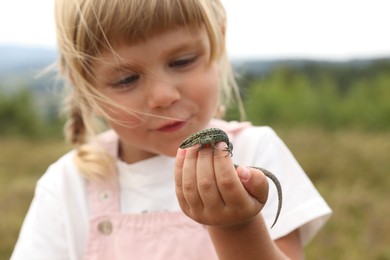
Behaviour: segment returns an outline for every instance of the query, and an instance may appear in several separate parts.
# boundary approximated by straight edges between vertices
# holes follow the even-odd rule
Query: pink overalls
[[[91,205],[92,215],[89,225],[89,239],[85,259],[92,260],[128,259],[147,260],[163,260],[167,259],[172,260],[178,259],[183,260],[218,259],[211,240],[205,227],[189,218],[183,212],[157,212],[134,214],[122,214],[120,208],[120,196],[118,179],[115,173],[112,178],[103,182],[98,182],[90,181],[88,184],[88,189],[91,200]],[[112,140],[108,143],[107,139],[103,143],[112,154],[116,156],[117,146]]]
[[[89,188],[92,195],[92,205],[93,215],[90,221],[89,241],[85,259],[100,259],[104,260],[117,259],[162,259],[217,259],[217,257],[207,231],[205,227],[195,222],[186,216],[181,212],[166,212],[135,214],[121,214],[120,209],[118,185],[116,180],[99,185],[91,184]]]

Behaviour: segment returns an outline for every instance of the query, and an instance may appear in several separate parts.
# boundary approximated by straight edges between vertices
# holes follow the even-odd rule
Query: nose
[[[178,88],[174,82],[168,80],[160,79],[152,79],[149,85],[149,91],[147,97],[147,102],[149,107],[153,109],[160,108],[164,108],[168,107],[174,103],[181,98],[181,95]]]

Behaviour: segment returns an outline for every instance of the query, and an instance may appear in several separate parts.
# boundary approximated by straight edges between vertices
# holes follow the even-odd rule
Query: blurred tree
[[[0,94],[0,134],[3,135],[7,134],[16,135],[21,135],[19,134],[30,136],[37,135],[42,127],[42,122],[39,116],[36,111],[33,100],[31,92],[27,88],[23,88],[22,90],[15,94],[11,96],[7,96],[1,93]]]

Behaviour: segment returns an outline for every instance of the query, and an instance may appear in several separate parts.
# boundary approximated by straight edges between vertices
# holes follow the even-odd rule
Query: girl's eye
[[[180,59],[175,60],[170,63],[169,62],[169,66],[174,68],[176,67],[180,68],[188,66],[193,63],[196,59],[197,57],[195,56],[193,57],[192,57]]]
[[[112,85],[115,87],[120,88],[130,88],[130,86],[136,82],[140,77],[139,75],[133,75],[121,79]]]

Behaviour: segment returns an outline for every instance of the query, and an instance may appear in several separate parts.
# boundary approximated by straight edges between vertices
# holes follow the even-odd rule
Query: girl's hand
[[[239,225],[247,222],[257,215],[263,207],[267,200],[268,194],[268,182],[264,174],[259,170],[251,168],[239,167],[236,170],[230,156],[224,150],[227,145],[223,142],[217,143],[217,149],[214,155],[211,148],[205,147],[198,152],[198,145],[183,150],[179,148],[176,159],[175,170],[176,194],[181,208],[185,214],[194,220],[202,224],[210,226],[219,226],[223,227]]]

